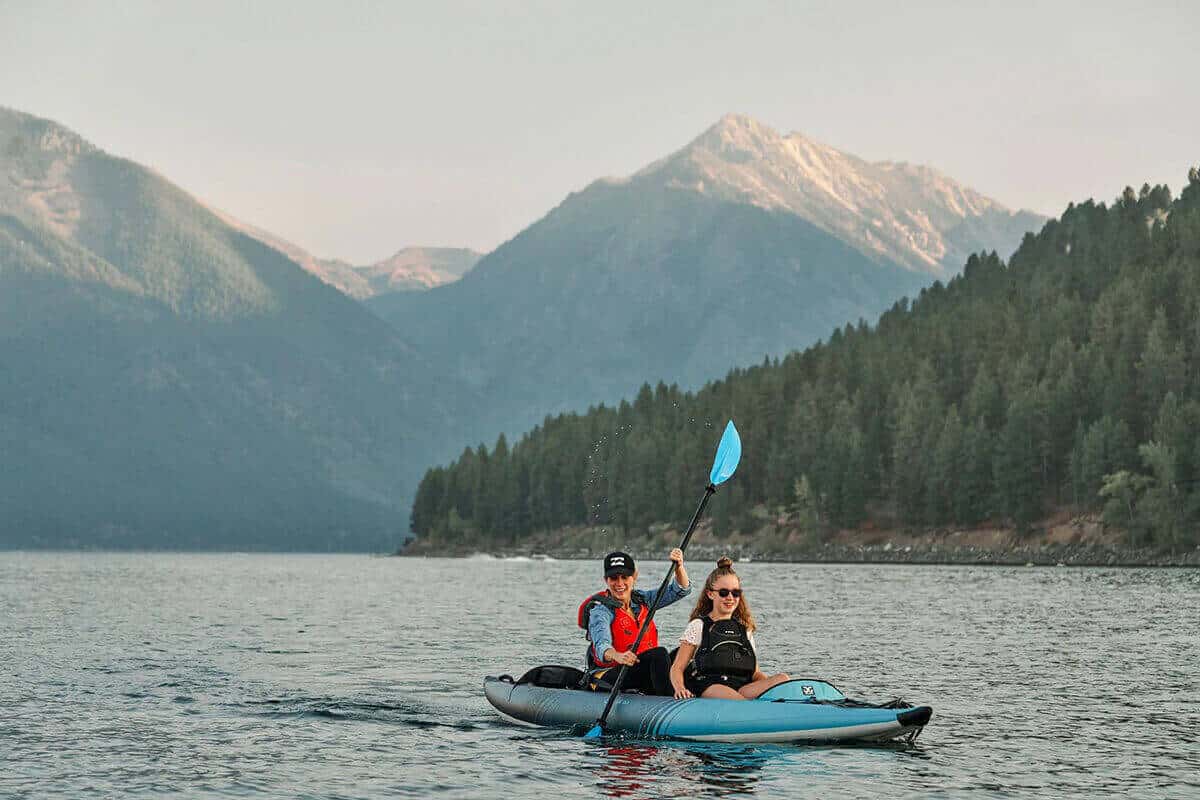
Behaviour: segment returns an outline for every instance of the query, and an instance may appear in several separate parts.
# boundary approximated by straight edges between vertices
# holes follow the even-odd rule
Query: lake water
[[[739,570],[761,625],[757,640],[767,669],[827,678],[852,697],[881,701],[896,696],[935,707],[934,718],[913,747],[704,746],[665,742],[587,740],[501,722],[481,695],[481,678],[546,663],[578,664],[585,646],[573,618],[582,595],[601,586],[598,563],[386,558],[313,555],[0,553],[0,796],[202,796],[507,798],[751,796],[774,797],[1200,797],[1200,570],[745,564]],[[691,608],[687,601],[659,612],[662,639],[677,637]],[[657,586],[666,565],[643,564],[642,587]],[[690,564],[695,579],[711,566]]]

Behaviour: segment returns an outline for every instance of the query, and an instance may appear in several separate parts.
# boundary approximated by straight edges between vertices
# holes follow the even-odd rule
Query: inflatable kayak
[[[623,692],[615,701],[604,730],[642,738],[671,738],[697,741],[782,743],[803,742],[879,742],[903,738],[913,741],[933,714],[929,706],[914,707],[900,700],[878,705],[851,700],[828,682],[814,679],[793,679],[770,689],[758,699],[745,701],[699,698],[685,700]],[[570,667],[538,667],[516,681],[510,675],[484,678],[485,696],[503,717],[518,723],[567,728],[591,727],[603,711],[609,692],[572,688],[582,685],[585,674]]]

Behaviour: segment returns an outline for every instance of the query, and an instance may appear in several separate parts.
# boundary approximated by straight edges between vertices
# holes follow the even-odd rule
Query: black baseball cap
[[[604,575],[606,578],[620,575],[631,576],[635,573],[635,563],[632,557],[624,552],[617,551],[609,554],[604,558]]]

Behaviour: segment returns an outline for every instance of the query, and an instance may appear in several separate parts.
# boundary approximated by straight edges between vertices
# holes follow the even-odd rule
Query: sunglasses
[[[720,589],[716,589],[710,590],[717,593],[721,597],[723,598],[731,596],[735,598],[740,598],[742,594],[742,590],[738,589],[728,589],[722,588]]]

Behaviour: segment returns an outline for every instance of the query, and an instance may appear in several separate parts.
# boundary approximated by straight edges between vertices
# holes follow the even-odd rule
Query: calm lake
[[[603,797],[1007,797],[1200,797],[1200,570],[745,564],[738,569],[761,626],[756,637],[766,669],[828,679],[852,697],[879,701],[897,696],[934,707],[934,717],[914,746],[860,747],[721,746],[639,741],[589,741],[500,721],[483,698],[481,678],[546,663],[580,664],[585,643],[573,617],[581,598],[602,586],[599,563],[308,555],[9,553],[0,553],[0,796],[196,796],[528,798]],[[661,640],[676,640],[690,612],[691,598],[658,613]],[[641,587],[656,587],[667,565],[643,563]],[[688,563],[694,579],[702,579],[712,564]]]

